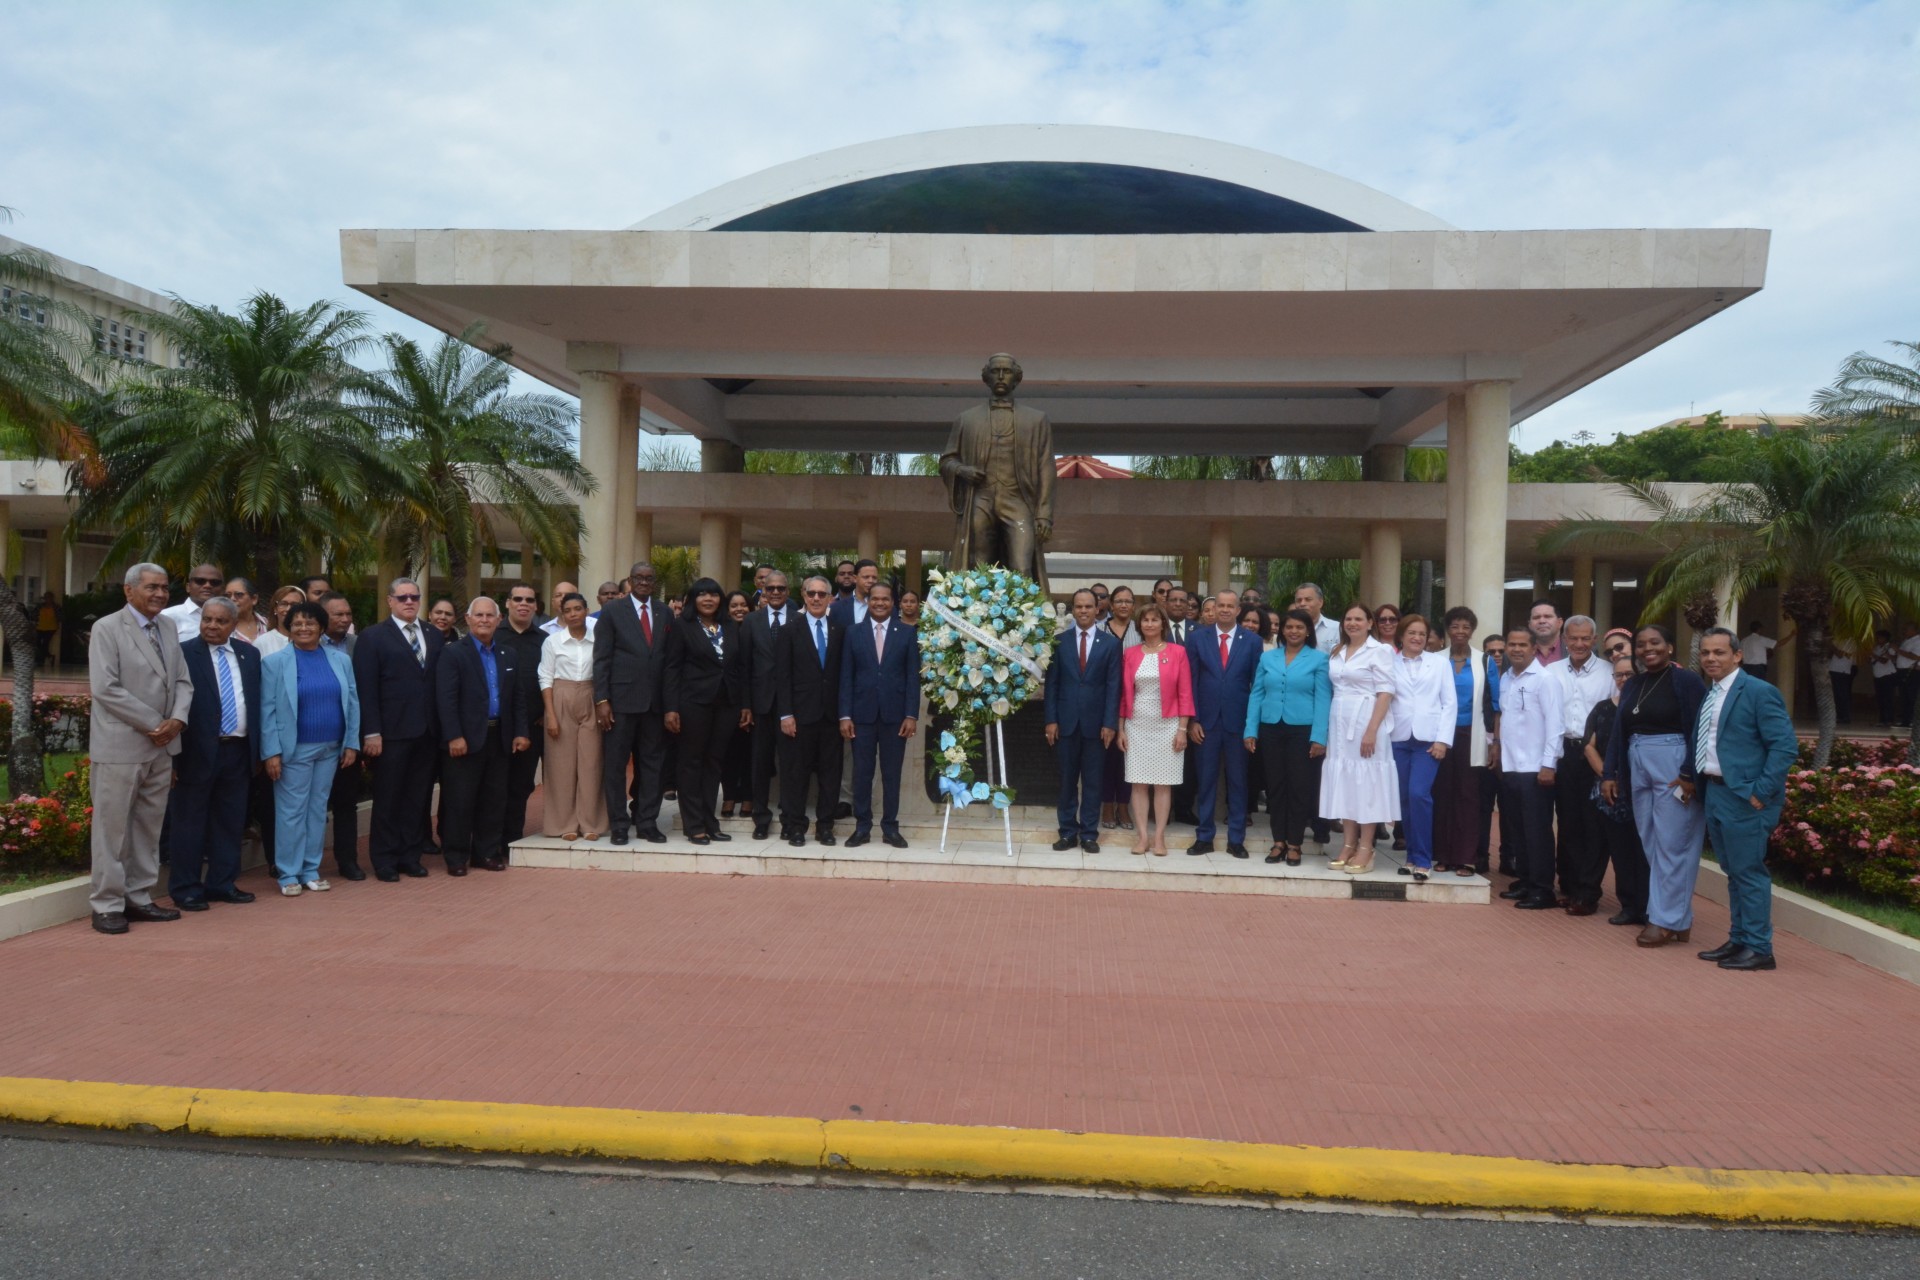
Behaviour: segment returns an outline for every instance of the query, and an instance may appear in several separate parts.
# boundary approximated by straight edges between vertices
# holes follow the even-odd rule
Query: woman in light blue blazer
[[[1332,694],[1327,655],[1313,647],[1313,619],[1302,610],[1289,610],[1281,623],[1279,644],[1262,655],[1252,683],[1243,741],[1247,751],[1256,752],[1263,766],[1274,842],[1264,862],[1300,866],[1305,827],[1314,819],[1318,799],[1313,760],[1325,754]]]
[[[292,644],[269,655],[262,662],[262,754],[265,770],[275,787],[275,871],[285,897],[331,888],[319,875],[330,790],[337,769],[352,765],[360,737],[359,704],[351,661],[342,650],[320,644],[327,622],[321,605],[301,601],[289,609],[285,624]]]

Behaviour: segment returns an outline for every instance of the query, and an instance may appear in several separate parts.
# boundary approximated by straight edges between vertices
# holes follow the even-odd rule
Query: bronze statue
[[[1034,579],[1045,593],[1048,589],[1043,547],[1052,535],[1055,466],[1050,423],[1044,412],[1015,405],[1011,395],[1022,379],[1022,369],[1010,354],[991,355],[980,375],[992,394],[987,405],[968,408],[955,421],[938,467],[956,517],[955,541],[949,565],[962,569],[997,564]]]

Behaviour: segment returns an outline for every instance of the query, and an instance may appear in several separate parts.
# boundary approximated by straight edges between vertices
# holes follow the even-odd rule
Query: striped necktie
[[[426,659],[417,631],[416,624],[408,623],[404,629],[411,649],[419,665],[424,667]]]
[[[221,646],[213,650],[221,704],[221,736],[234,737],[238,731],[238,713],[231,669],[232,656],[227,646]]]
[[[1715,719],[1715,715],[1724,687],[1721,682],[1715,681],[1703,705],[1696,728],[1696,751],[1695,766],[1696,772],[1704,773],[1707,760],[1707,750]]]

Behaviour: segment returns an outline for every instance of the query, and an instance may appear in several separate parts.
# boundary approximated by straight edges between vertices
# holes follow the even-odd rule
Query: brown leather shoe
[[[161,922],[174,921],[181,918],[180,911],[150,903],[140,904],[128,901],[124,909],[124,916],[128,921],[151,922]]]
[[[1659,947],[1675,942],[1685,942],[1690,940],[1690,929],[1677,931],[1668,930],[1648,923],[1636,938],[1637,945],[1641,947]]]
[[[1595,914],[1597,910],[1597,904],[1589,902],[1576,902],[1570,904],[1565,908],[1568,915],[1573,916],[1590,916]]]

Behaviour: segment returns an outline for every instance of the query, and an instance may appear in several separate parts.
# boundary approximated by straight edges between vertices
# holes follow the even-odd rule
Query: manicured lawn
[[[62,753],[50,755],[45,758],[47,780],[55,779],[65,772],[72,769],[75,763],[80,757],[80,753]],[[0,756],[0,797],[7,795],[10,775],[3,756]],[[47,781],[43,780],[42,787],[36,790],[43,792]]]
[[[1814,888],[1774,874],[1775,882],[1782,887],[1812,898],[1824,904],[1913,938],[1920,939],[1920,911],[1902,904],[1871,899],[1849,892]]]
[[[0,895],[2,895],[61,882],[86,873],[85,868],[31,874],[15,875],[0,874]]]

